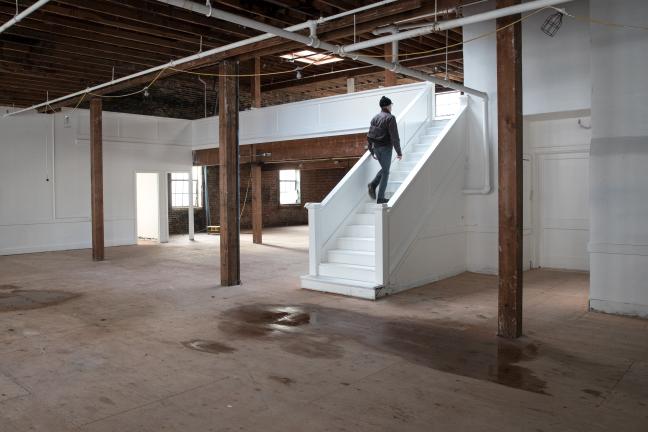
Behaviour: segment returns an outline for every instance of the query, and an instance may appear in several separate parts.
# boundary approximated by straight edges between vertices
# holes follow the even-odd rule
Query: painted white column
[[[320,247],[318,228],[319,222],[319,211],[321,207],[321,203],[307,203],[306,207],[308,210],[309,236],[309,272],[310,276],[318,276],[320,257],[321,252]]]
[[[169,209],[169,201],[168,203],[169,195],[169,184],[168,177],[169,173],[163,172],[159,174],[159,183],[160,187],[158,188],[159,194],[159,221],[160,225],[159,234],[159,239],[160,243],[169,243],[169,221],[168,217]]]
[[[195,232],[194,225],[194,204],[193,197],[194,199],[193,176],[193,169],[189,169],[189,193],[188,216],[188,222],[189,240],[194,240],[194,230]]]

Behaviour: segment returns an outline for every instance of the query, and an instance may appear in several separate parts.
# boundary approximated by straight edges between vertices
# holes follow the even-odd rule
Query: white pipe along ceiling
[[[51,0],[39,0],[31,6],[26,9],[22,12],[18,13],[12,18],[0,27],[0,34],[9,28],[18,23],[25,18],[35,11],[49,2]]]
[[[469,94],[482,98],[487,98],[486,93],[449,81],[437,78],[426,73],[382,60],[353,53],[348,55],[343,51],[341,46],[322,41],[315,37],[302,35],[237,15],[218,9],[185,0],[158,0],[159,2],[193,11],[217,19],[223,20],[268,33],[290,40],[302,43],[310,47],[323,49],[341,57],[347,57],[385,69],[421,80],[431,82]]]
[[[464,194],[489,194],[492,189],[492,182],[490,172],[490,152],[488,136],[488,94],[448,80],[440,79],[420,71],[402,66],[396,63],[391,63],[375,58],[352,54],[347,57],[412,77],[423,81],[427,81],[460,91],[478,97],[482,100],[482,107],[484,124],[482,130],[482,155],[485,166],[483,187],[478,189],[465,189]],[[198,13],[202,13],[213,18],[227,21],[269,33],[316,48],[320,48],[337,54],[341,56],[346,56],[340,53],[340,46],[320,41],[311,29],[311,36],[306,36],[288,31],[227,12],[184,0],[157,0],[163,3],[191,10]]]
[[[240,41],[239,41],[215,48],[190,56],[173,61],[129,75],[100,84],[54,99],[3,115],[3,118],[42,108],[77,97],[82,96],[90,92],[94,92],[113,85],[129,81],[129,80],[161,71],[170,67],[176,67],[183,64],[233,49],[263,41],[275,37],[275,34],[267,33]],[[318,24],[341,18],[350,15],[388,4],[393,3],[398,0],[384,0],[379,2],[364,6],[327,17],[316,20]],[[306,29],[310,27],[312,21],[307,21],[296,25],[288,27],[284,30],[291,31],[296,31]],[[24,15],[21,19],[25,16],[27,11],[33,12],[39,3],[43,4],[51,0],[42,0],[19,15]],[[206,14],[210,9],[205,7]],[[13,20],[4,25],[9,25]]]
[[[537,0],[533,1],[490,11],[462,18],[441,21],[411,30],[348,45],[341,47],[341,55],[343,54],[390,43],[395,40],[400,40],[412,38],[468,25],[512,15],[552,6],[568,2],[573,0]]]

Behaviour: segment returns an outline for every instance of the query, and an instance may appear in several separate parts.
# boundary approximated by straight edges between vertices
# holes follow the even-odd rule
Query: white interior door
[[[581,270],[589,270],[589,255],[587,249],[589,238],[589,153],[559,153],[540,155],[538,161],[538,190],[538,245],[539,265],[543,267]]]

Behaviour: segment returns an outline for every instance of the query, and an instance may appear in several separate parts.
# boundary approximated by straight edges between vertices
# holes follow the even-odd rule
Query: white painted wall
[[[407,105],[424,88],[425,82],[400,86],[370,90],[348,94],[315,99],[240,112],[240,122],[239,139],[241,145],[286,140],[367,132],[370,119],[380,110],[378,103],[381,96],[385,95],[394,102],[393,113],[397,118]],[[194,149],[211,148],[218,147],[218,116],[193,121]]]
[[[523,113],[528,115],[589,109],[591,105],[590,43],[589,22],[563,16],[563,25],[554,37],[547,37],[540,29],[545,19],[555,11],[544,11],[524,20],[522,27],[523,64]],[[589,17],[589,0],[576,0],[559,6],[566,9],[568,13],[581,17]]]
[[[145,239],[159,239],[159,233],[160,229],[159,222],[159,214],[160,210],[159,201],[159,192],[160,174],[156,173],[136,173],[136,188],[137,230],[137,237]]]
[[[561,121],[568,118],[576,122],[578,117],[586,120],[590,106],[589,26],[565,17],[564,26],[553,39],[541,32],[540,26],[551,12],[545,11],[523,22],[523,111],[529,131],[525,131],[524,195],[525,199],[524,238],[524,268],[539,264],[539,245],[555,246],[554,250],[545,248],[545,263],[564,268],[583,268],[586,254],[583,243],[585,234],[582,229],[563,239],[563,245],[552,243],[549,233],[537,224],[540,214],[546,219],[582,219],[579,229],[584,227],[587,202],[579,202],[577,211],[565,215],[538,209],[533,204],[538,202],[537,189],[538,174],[543,157],[538,157],[534,148],[538,147],[541,154],[548,145],[556,152],[571,151],[575,140],[582,149],[589,138],[575,131],[577,124],[562,125]],[[497,169],[497,60],[495,35],[467,43],[464,47],[465,85],[487,92],[489,96],[490,132],[492,161],[490,168],[494,181],[493,193],[486,195],[469,195],[465,201],[465,213],[467,236],[466,266],[471,272],[496,273],[498,268]],[[471,96],[467,157],[464,180],[466,188],[480,188],[484,168],[480,150],[479,111],[482,103]],[[495,30],[495,20],[464,27],[464,36],[466,40]],[[563,5],[571,14],[588,15],[588,0],[578,0]],[[564,170],[573,169],[568,163],[550,163],[542,165],[542,170],[558,170],[560,176],[569,176]],[[494,9],[495,1],[466,9],[471,13]],[[564,246],[572,250],[567,256],[577,265],[561,262],[565,256],[554,253]],[[582,188],[560,190],[565,194],[583,195]],[[578,136],[576,137],[562,135],[566,128]],[[580,170],[588,165],[579,164]],[[540,113],[549,113],[544,118]],[[560,200],[570,200],[562,196]]]
[[[91,247],[90,211],[89,116],[88,111],[78,110],[70,117],[70,127],[65,127],[65,112],[54,115],[28,114],[0,119],[0,254],[9,254]],[[186,171],[192,166],[191,145],[191,121],[111,113],[105,112],[103,124],[104,146],[104,201],[106,246],[134,244],[136,239],[135,171],[164,173],[172,171]],[[160,189],[161,241],[166,239],[167,216],[166,181]]]
[[[466,241],[466,233],[464,228],[463,165],[465,159],[467,124],[468,118],[467,111],[464,111],[447,126],[448,132],[431,151],[431,156],[421,164],[419,170],[389,209],[388,216],[387,243],[389,251],[389,289],[391,293],[418,286],[458,274],[465,271]]]
[[[589,256],[587,250],[587,244],[589,240],[589,154],[591,131],[586,129],[591,123],[588,111],[528,116],[525,120],[525,152],[530,156],[532,177],[528,179],[533,185],[533,196],[530,214],[533,235],[530,256],[534,267],[542,267],[584,270],[589,270]]]
[[[648,177],[645,170],[648,165],[648,80],[648,32],[592,24],[592,134],[590,180],[591,184],[590,305],[593,309],[614,313],[648,316],[648,222]],[[614,22],[645,26],[648,13],[648,2],[641,0],[623,0],[612,2],[601,0],[590,0],[591,16]]]

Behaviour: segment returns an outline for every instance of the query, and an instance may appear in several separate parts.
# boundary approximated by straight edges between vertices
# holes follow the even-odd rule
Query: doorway
[[[159,196],[159,173],[136,173],[136,234],[138,244],[145,244],[149,242],[160,242]]]

